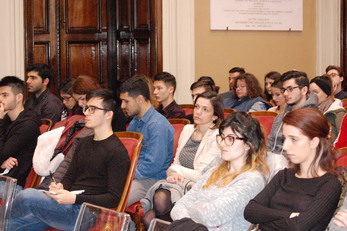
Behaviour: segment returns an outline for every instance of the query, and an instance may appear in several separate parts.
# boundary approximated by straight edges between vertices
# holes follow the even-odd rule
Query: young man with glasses
[[[330,78],[332,80],[333,88],[333,93],[335,97],[335,98],[342,99],[347,98],[347,92],[343,91],[343,87],[342,84],[344,79],[344,75],[341,67],[330,65],[326,68],[326,73]]]
[[[74,225],[82,203],[86,202],[109,208],[115,208],[119,203],[123,190],[130,163],[127,151],[119,139],[114,135],[111,125],[115,104],[112,95],[111,91],[104,89],[97,89],[87,94],[87,103],[84,108],[85,118],[85,126],[94,130],[94,135],[83,138],[78,145],[74,154],[70,165],[61,183],[52,182],[48,191],[43,192],[35,189],[26,189],[19,193],[13,203],[12,212],[9,230],[43,230],[52,227],[61,230],[73,230]]]
[[[281,91],[285,98],[287,105],[283,113],[279,114],[275,119],[272,128],[271,132],[268,138],[268,151],[277,154],[283,154],[282,121],[285,114],[290,111],[295,110],[300,108],[309,107],[317,108],[318,99],[316,95],[312,93],[308,95],[309,87],[309,80],[305,72],[297,71],[292,70],[285,73],[281,76],[280,80],[283,84]]]

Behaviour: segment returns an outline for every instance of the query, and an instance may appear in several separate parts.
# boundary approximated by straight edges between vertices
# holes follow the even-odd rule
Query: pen
[[[50,176],[54,183],[57,184],[57,183],[51,171],[49,171]]]

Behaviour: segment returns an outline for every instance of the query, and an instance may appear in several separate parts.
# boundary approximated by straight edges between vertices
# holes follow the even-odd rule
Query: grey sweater
[[[244,219],[243,214],[244,209],[248,202],[260,192],[265,186],[265,178],[257,171],[246,172],[240,175],[224,188],[220,188],[213,186],[206,189],[201,188],[205,183],[214,170],[216,168],[212,168],[207,171],[197,182],[188,193],[179,200],[171,211],[171,216],[173,220],[177,220],[186,217],[193,219],[193,220],[206,226],[211,231],[217,230],[220,231],[241,231],[248,230],[250,223]]]

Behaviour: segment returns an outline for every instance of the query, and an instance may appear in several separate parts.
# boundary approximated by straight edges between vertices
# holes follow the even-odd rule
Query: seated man
[[[185,114],[185,113],[182,109],[176,102],[174,99],[174,93],[176,89],[176,80],[174,76],[167,72],[160,72],[154,76],[154,91],[153,93],[157,101],[161,103],[161,104],[158,109],[158,111],[168,119],[171,118],[184,118]]]
[[[27,71],[27,78],[26,82],[28,90],[32,95],[25,103],[25,108],[33,110],[37,113],[40,118],[46,118],[50,119],[55,123],[60,121],[63,109],[63,105],[60,99],[52,93],[48,89],[51,79],[51,72],[49,67],[47,64],[39,63],[28,67],[26,71]]]
[[[33,111],[24,110],[23,101],[25,85],[23,81],[16,77],[12,76],[6,76],[0,82],[0,156],[1,172],[10,171],[4,175],[18,179],[17,180],[17,190],[19,190],[25,186],[26,180],[32,166],[32,159],[37,142],[37,138],[40,134],[39,127],[41,125],[41,121]]]
[[[26,189],[19,193],[13,203],[12,214],[10,219],[9,230],[43,230],[50,227],[62,230],[72,230],[74,226],[80,207],[83,202],[88,202],[97,205],[109,208],[113,208],[117,206],[120,200],[129,168],[130,162],[126,149],[120,141],[114,134],[112,130],[111,123],[113,115],[113,110],[115,106],[112,96],[112,92],[105,89],[98,89],[87,94],[87,104],[84,108],[85,120],[85,126],[94,130],[94,135],[83,138],[77,147],[68,170],[61,182],[57,184],[52,182],[47,193],[34,189]],[[77,195],[71,191],[77,190],[82,190],[82,193]]]
[[[335,97],[335,98],[342,99],[347,98],[347,92],[344,91],[342,87],[342,83],[344,79],[344,74],[341,67],[337,66],[329,65],[326,69],[326,73],[330,78],[332,80],[333,88],[333,93]]]
[[[150,95],[147,83],[142,79],[138,77],[134,77],[124,82],[120,88],[120,97],[122,101],[121,106],[129,116],[134,116],[128,127],[128,131],[138,132],[143,134],[143,144],[140,155],[134,180],[131,189],[128,202],[128,206],[138,201],[144,197],[151,186],[159,180],[166,178],[166,171],[172,162],[174,129],[167,119],[155,110],[150,101]]]

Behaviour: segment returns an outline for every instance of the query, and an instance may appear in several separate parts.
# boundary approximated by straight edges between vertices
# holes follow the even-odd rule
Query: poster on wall
[[[303,31],[303,0],[210,0],[210,18],[211,22],[210,26],[211,30],[258,30],[281,31]]]

